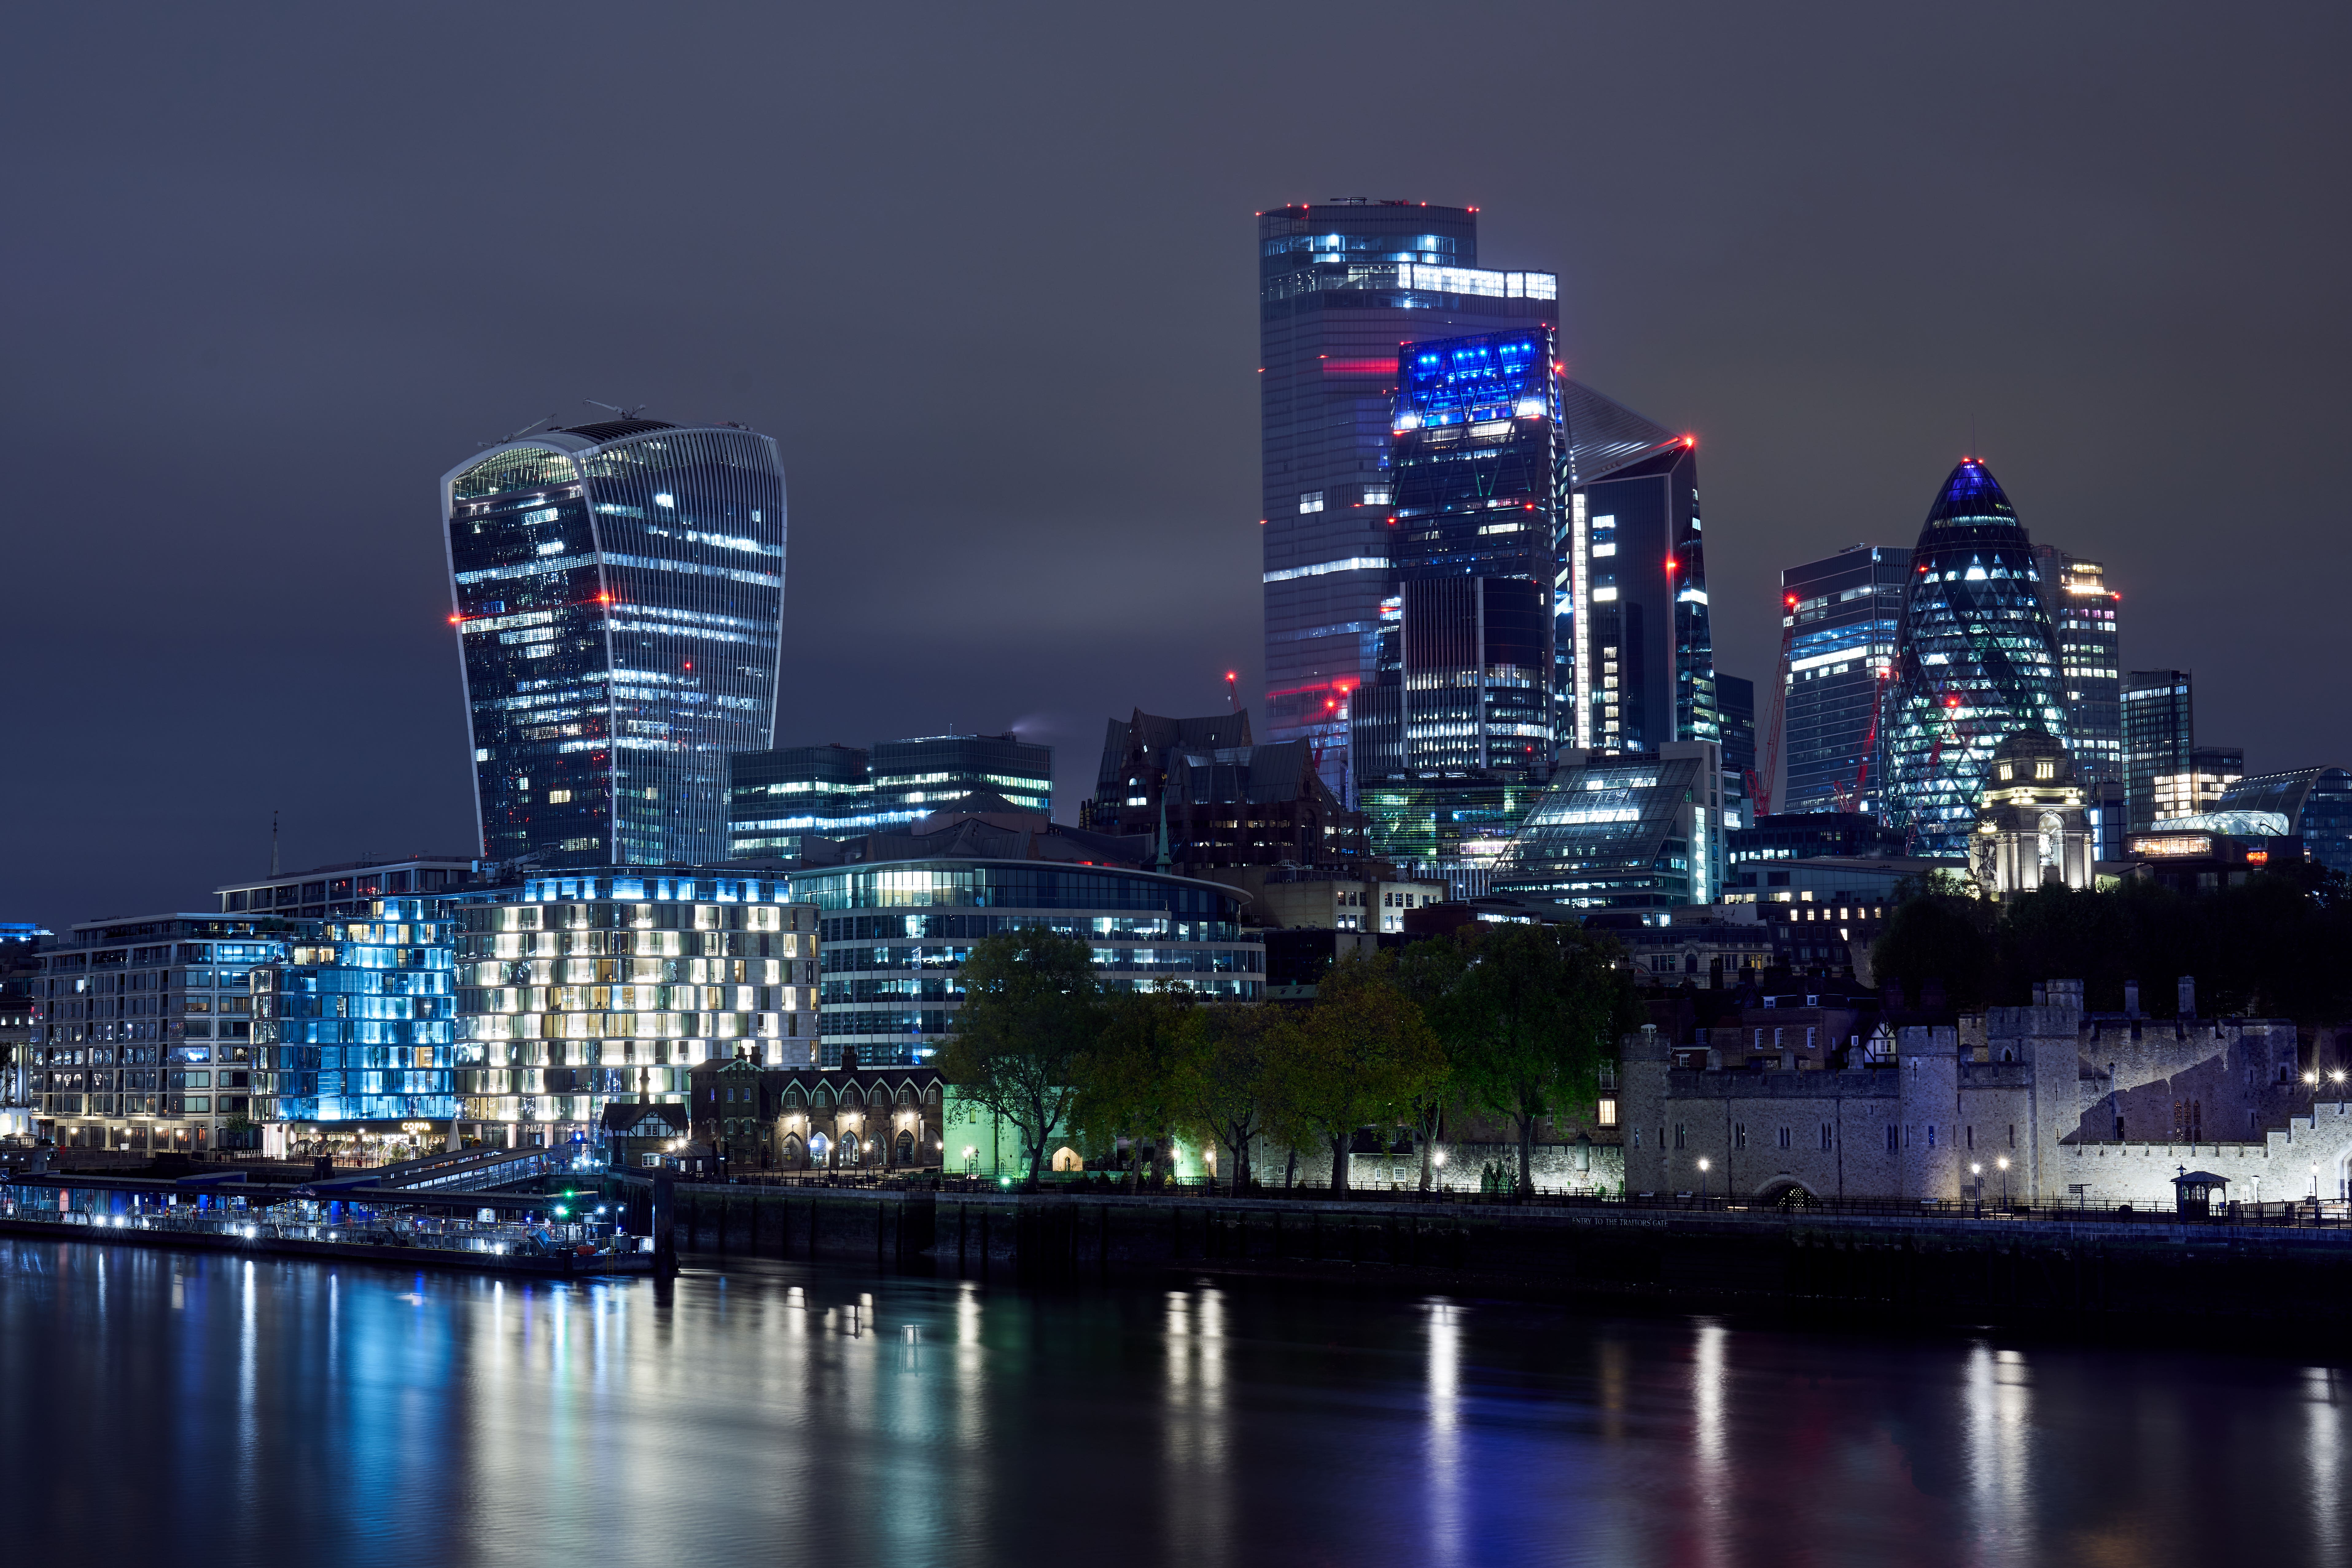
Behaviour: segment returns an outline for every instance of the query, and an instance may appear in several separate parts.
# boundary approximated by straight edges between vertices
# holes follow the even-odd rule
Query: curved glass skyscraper
[[[1905,830],[1913,854],[1938,857],[1965,855],[1986,771],[1995,749],[2012,733],[2036,729],[2067,741],[2065,698],[2053,626],[2031,543],[2007,496],[1979,459],[1964,458],[1944,483],[1914,549],[1897,640],[1893,683],[1882,725],[1887,749],[1887,815],[1890,825]]]
[[[528,858],[543,867],[712,864],[728,858],[728,757],[772,746],[778,681],[786,531],[783,477],[773,439],[736,426],[690,428],[626,418],[548,432],[500,445],[450,471],[442,480],[447,550],[474,758],[483,854],[497,860]]]

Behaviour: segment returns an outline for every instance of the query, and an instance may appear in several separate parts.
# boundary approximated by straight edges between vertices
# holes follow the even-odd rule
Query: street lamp
[[[1709,1167],[1709,1161],[1703,1156],[1696,1161],[1696,1167],[1702,1177],[1702,1188],[1700,1195],[1704,1204],[1706,1197],[1706,1176]]]
[[[1996,1163],[2002,1175],[2004,1187],[2003,1205],[2004,1211],[2008,1208],[2010,1204],[2010,1195],[2008,1177],[2010,1163],[2005,1155],[1998,1158]]]

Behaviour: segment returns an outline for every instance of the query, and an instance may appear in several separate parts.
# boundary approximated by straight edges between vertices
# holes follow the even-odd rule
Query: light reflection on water
[[[2343,1562],[2348,1383],[2336,1369],[2204,1354],[1790,1332],[1711,1320],[1597,1321],[1539,1307],[1181,1280],[1174,1289],[1059,1294],[771,1263],[691,1271],[666,1293],[648,1281],[557,1284],[0,1240],[0,1521],[16,1561],[199,1554],[208,1562],[1027,1563],[1098,1558],[1117,1564],[1581,1563],[1627,1564]]]

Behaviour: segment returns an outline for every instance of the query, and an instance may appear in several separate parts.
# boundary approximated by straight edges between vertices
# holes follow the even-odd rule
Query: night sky
[[[739,419],[779,438],[792,500],[782,744],[1011,727],[1056,746],[1065,816],[1090,784],[1106,715],[1216,710],[1227,668],[1253,692],[1260,654],[1254,212],[1286,201],[1360,195],[1481,206],[1484,265],[1558,269],[1570,372],[1698,440],[1719,667],[1770,683],[1778,569],[1858,541],[1909,544],[1944,474],[1965,450],[1985,455],[2036,540],[2103,560],[2123,596],[2125,666],[2194,668],[2200,741],[2242,743],[2254,770],[2352,760],[2343,675],[2348,331],[2346,6],[43,6],[14,14],[0,67],[5,149],[6,748],[0,772],[0,920],[208,909],[217,882],[266,870],[276,806],[289,869],[374,854],[474,853],[469,773],[436,508],[440,473],[527,423],[602,417],[590,397],[679,422]]]

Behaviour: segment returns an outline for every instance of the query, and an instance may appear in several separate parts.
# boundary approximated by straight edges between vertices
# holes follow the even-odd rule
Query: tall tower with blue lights
[[[1375,679],[1382,603],[1398,591],[1390,559],[1391,404],[1397,395],[1400,345],[1468,335],[1553,330],[1558,326],[1557,279],[1551,272],[1492,270],[1480,266],[1476,209],[1356,198],[1283,206],[1258,214],[1263,569],[1266,740],[1311,742],[1326,781],[1345,796],[1355,794],[1349,766],[1353,694]]]
[[[1886,812],[1890,825],[1905,830],[1914,855],[1964,857],[1992,753],[2011,735],[2037,730],[2066,742],[2068,708],[2056,637],[2033,548],[2011,503],[1981,459],[1968,457],[1952,471],[1935,500],[1911,556],[1890,692],[1883,722],[1888,763]]]
[[[559,429],[501,444],[444,475],[441,500],[484,856],[552,868],[609,865],[712,865],[729,857],[729,757],[772,746],[778,685],[786,531],[783,475],[773,439],[737,426],[694,427],[629,418]]]

